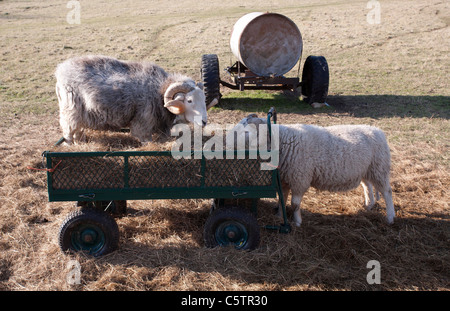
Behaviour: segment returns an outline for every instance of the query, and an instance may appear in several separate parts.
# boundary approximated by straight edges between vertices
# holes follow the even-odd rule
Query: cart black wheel
[[[234,207],[230,208],[224,208],[216,209],[209,217],[206,222],[204,228],[204,239],[206,247],[227,246],[233,246],[237,249],[250,250],[258,247],[260,238],[260,230],[256,218],[250,213],[243,209]]]
[[[306,98],[307,103],[311,104],[316,103],[325,103],[328,94],[329,82],[329,70],[327,62],[324,56],[308,56],[305,62],[302,73],[302,84],[301,91],[302,95]]]
[[[206,104],[208,105],[215,99],[219,100],[222,95],[220,93],[220,79],[219,62],[218,58],[216,54],[206,54],[202,55],[201,64],[201,78],[203,83],[204,91],[206,98]]]
[[[109,214],[93,209],[81,209],[68,215],[59,230],[59,245],[62,251],[85,251],[96,257],[112,252],[118,248],[119,238],[119,230],[116,222]]]

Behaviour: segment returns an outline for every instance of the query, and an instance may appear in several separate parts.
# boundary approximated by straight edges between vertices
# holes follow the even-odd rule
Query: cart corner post
[[[42,156],[46,158],[47,177],[47,187],[49,198],[50,200],[51,196],[51,189],[53,189],[52,181],[52,177],[51,176],[52,172],[50,170],[52,167],[52,158],[53,157],[49,156],[49,151],[44,151],[42,155]]]

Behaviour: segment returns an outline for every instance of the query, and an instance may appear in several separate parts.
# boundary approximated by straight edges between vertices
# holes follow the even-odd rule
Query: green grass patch
[[[278,113],[310,113],[318,110],[313,108],[299,97],[288,91],[284,92],[278,91],[252,90],[250,91],[235,91],[227,93],[222,97],[219,106],[215,109],[238,110],[245,112],[267,112],[271,107],[275,107]],[[324,107],[323,110],[332,110],[332,108]]]

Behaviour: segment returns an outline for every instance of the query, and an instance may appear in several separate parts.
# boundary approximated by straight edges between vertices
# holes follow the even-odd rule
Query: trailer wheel
[[[258,247],[260,238],[260,230],[256,218],[250,213],[243,209],[234,207],[230,208],[223,208],[215,210],[209,217],[206,222],[204,228],[204,239],[206,247],[227,246],[233,246],[237,249],[250,250]]]
[[[59,233],[58,237],[59,245],[62,251],[85,251],[96,257],[112,252],[118,248],[119,238],[119,230],[116,222],[109,214],[93,209],[86,208],[70,213],[59,229]]]
[[[325,103],[328,94],[329,82],[329,70],[327,62],[324,56],[308,56],[305,62],[302,73],[301,91],[302,95],[306,98],[307,103],[311,104],[316,103]]]
[[[218,58],[216,54],[206,54],[202,55],[201,64],[201,78],[203,82],[204,94],[205,92],[207,106],[215,99],[219,100],[221,98],[220,89],[220,79],[219,62]]]

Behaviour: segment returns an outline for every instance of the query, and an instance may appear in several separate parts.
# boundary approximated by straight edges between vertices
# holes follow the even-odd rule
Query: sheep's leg
[[[70,145],[74,143],[81,142],[85,141],[85,137],[82,129],[81,129],[77,127],[70,126],[70,125],[63,121],[64,122],[60,122],[63,133],[64,140],[64,144],[66,145]]]
[[[374,199],[373,187],[371,183],[370,182],[366,180],[362,180],[361,184],[364,190],[365,200],[365,206],[366,210],[371,210],[375,204],[376,201]]]
[[[387,220],[388,223],[391,224],[394,222],[395,212],[392,195],[392,190],[390,186],[388,186],[382,191],[380,191],[385,201],[386,206]]]
[[[76,130],[71,124],[73,124],[72,120],[76,119],[72,114],[74,107],[74,100],[72,91],[67,91],[65,87],[61,85],[60,86],[57,81],[55,88],[56,93],[60,110],[59,116],[60,124],[63,134],[64,141],[63,145],[71,145],[74,140],[74,134]]]
[[[60,124],[62,129],[64,141],[64,145],[70,145],[72,144],[74,140],[74,136],[75,132],[66,122],[62,121]]]
[[[63,136],[64,140],[63,145],[72,145],[73,143],[73,136],[67,135],[64,134]]]
[[[282,184],[282,193],[285,206],[286,208],[287,203],[287,199],[289,194],[290,188],[288,184]],[[277,216],[280,218],[282,218],[283,217],[282,212],[282,208],[280,200],[279,201],[277,212]]]
[[[292,194],[291,204],[294,209],[294,222],[297,227],[301,227],[300,226],[302,222],[300,211],[300,206],[303,194],[293,193]]]

